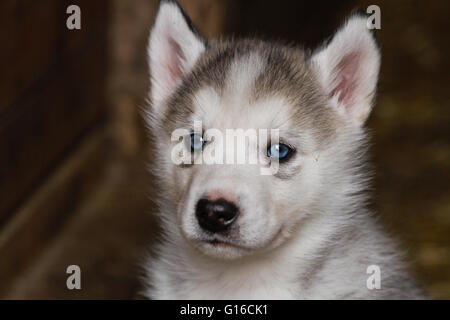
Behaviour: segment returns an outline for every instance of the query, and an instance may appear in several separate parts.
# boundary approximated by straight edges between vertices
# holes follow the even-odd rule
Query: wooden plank
[[[150,214],[152,206],[149,194],[154,194],[149,187],[149,179],[142,159],[123,157],[112,152],[104,166],[108,168],[103,176],[90,195],[80,200],[72,216],[62,227],[61,232],[52,235],[38,255],[27,263],[27,267],[18,273],[14,272],[14,280],[4,294],[0,293],[1,299],[125,299],[136,298],[143,288],[141,277],[142,273],[141,264],[158,233],[156,217]],[[67,275],[65,271],[68,266],[74,264],[80,266],[82,277],[81,282],[82,290],[68,290],[66,286]]]
[[[3,1],[0,10],[2,25],[0,29],[4,45],[0,51],[0,60],[2,64],[0,82],[0,113],[11,107],[15,99],[42,74],[56,57],[59,42],[58,40],[61,36],[61,28],[57,27],[58,19],[58,11],[62,10],[61,3],[57,6],[51,1],[36,2],[28,1]]]
[[[45,176],[77,139],[104,114],[105,100],[106,50],[107,0],[94,2],[80,1],[83,5],[82,18],[82,31],[70,31],[65,28],[65,12],[57,18],[59,24],[63,23],[63,27],[58,28],[63,36],[56,44],[49,47],[55,59],[49,68],[47,60],[36,60],[35,64],[42,63],[44,71],[31,87],[19,94],[21,87],[11,89],[16,97],[12,106],[2,110],[0,114],[0,191],[2,197],[0,204],[0,225],[7,219],[13,207],[17,206],[31,189]],[[31,30],[22,29],[21,33],[31,32],[37,38],[50,30],[35,28]],[[31,48],[40,47],[39,42],[27,43]],[[54,0],[49,2],[56,7],[59,7]],[[31,68],[32,72],[40,70]],[[48,19],[56,19],[53,15]],[[69,2],[61,1],[64,5]]]
[[[6,295],[9,291],[9,285],[20,272],[25,269],[28,263],[36,258],[51,239],[56,236],[70,218],[76,208],[93,193],[104,174],[105,164],[109,158],[109,148],[108,141],[104,128],[100,128],[85,139],[76,150],[68,159],[38,190],[27,202],[22,205],[11,220],[1,229],[0,236],[0,290],[0,296]]]
[[[85,28],[80,31],[68,31],[66,27],[66,9],[69,4],[65,1],[52,0],[48,1],[6,1],[1,4],[0,16],[2,25],[0,30],[5,46],[0,52],[0,60],[3,64],[2,68],[2,76],[0,80],[0,112],[12,107],[15,101],[23,94],[37,83],[45,81],[45,76],[48,70],[65,63],[65,56],[75,48],[80,47],[88,35],[100,27],[91,28],[97,18],[95,11],[105,9],[98,6],[104,1],[87,2],[81,0],[86,17],[82,16]]]
[[[11,208],[42,175],[53,166],[64,151],[91,125],[100,114],[104,103],[102,95],[102,74],[89,72],[90,64],[87,58],[78,65],[74,65],[56,77],[52,83],[40,93],[29,98],[26,108],[7,124],[0,133],[0,194],[5,195],[0,203],[0,219],[4,217]],[[84,76],[90,76],[89,85],[84,84]],[[70,78],[75,81],[66,81]]]

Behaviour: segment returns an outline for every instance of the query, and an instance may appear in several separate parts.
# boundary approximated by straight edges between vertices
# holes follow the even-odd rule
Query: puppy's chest
[[[280,299],[300,299],[300,284],[296,281],[287,275],[286,276],[274,275],[269,273],[256,271],[252,273],[228,271],[224,273],[213,273],[200,275],[192,279],[184,279],[184,281],[178,282],[179,287],[174,289],[174,293],[182,296],[178,297],[184,299]]]

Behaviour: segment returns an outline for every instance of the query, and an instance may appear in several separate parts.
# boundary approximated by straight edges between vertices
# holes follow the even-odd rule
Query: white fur
[[[198,58],[205,49],[205,45],[190,29],[178,7],[175,3],[165,1],[160,4],[159,11],[150,37],[149,46],[149,59],[152,83],[151,98],[154,107],[157,108],[182,80],[182,77],[172,75],[166,70],[179,68],[183,76],[191,70]],[[181,50],[182,56],[181,56],[177,49]]]

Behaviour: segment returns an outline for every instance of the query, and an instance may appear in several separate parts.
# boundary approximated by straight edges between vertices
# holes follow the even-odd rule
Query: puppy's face
[[[185,240],[207,255],[231,259],[276,247],[284,242],[309,217],[322,214],[332,203],[352,190],[338,190],[351,170],[352,154],[359,142],[360,126],[368,116],[376,83],[379,62],[378,51],[362,17],[353,17],[336,35],[331,44],[307,59],[300,49],[272,45],[258,41],[209,42],[199,37],[177,4],[172,1],[162,1],[151,37],[149,50],[152,81],[151,96],[152,108],[149,112],[149,122],[156,140],[158,158],[152,166],[159,169],[157,173],[166,190],[166,199],[176,205],[165,223],[175,224]]]

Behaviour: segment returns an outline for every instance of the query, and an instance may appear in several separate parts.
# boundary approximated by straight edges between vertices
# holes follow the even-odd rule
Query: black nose
[[[227,230],[236,219],[238,215],[238,209],[235,204],[223,199],[212,201],[205,199],[200,199],[197,204],[196,209],[196,216],[201,227],[206,230],[214,233]]]

